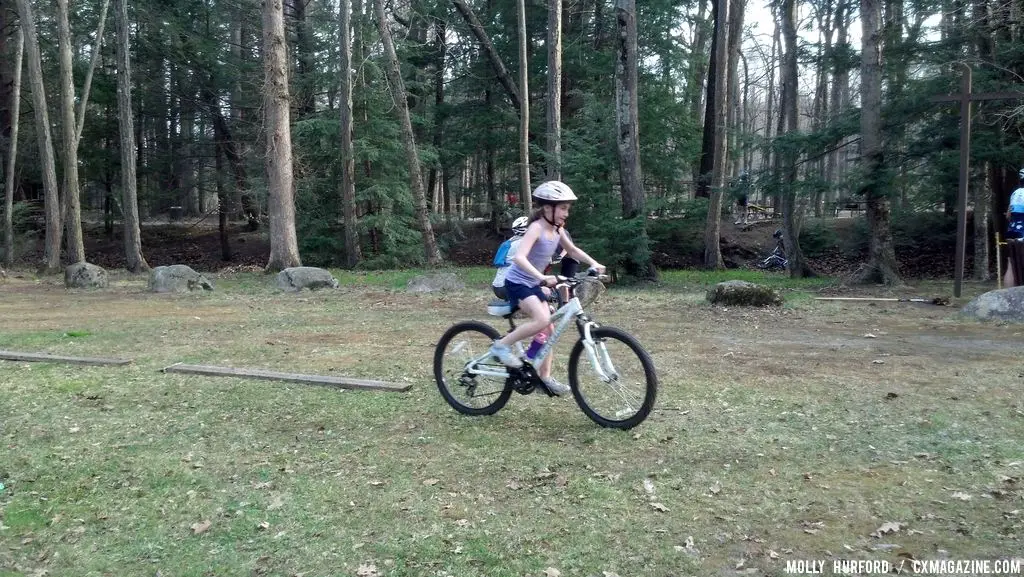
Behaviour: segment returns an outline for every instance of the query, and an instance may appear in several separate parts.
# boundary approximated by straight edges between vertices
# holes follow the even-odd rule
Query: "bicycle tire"
[[[494,397],[492,402],[479,406],[472,406],[460,401],[453,392],[452,386],[461,386],[459,382],[450,382],[446,377],[444,364],[447,347],[459,335],[463,333],[475,332],[480,333],[487,339],[487,347],[494,340],[500,338],[499,332],[491,326],[477,321],[467,321],[453,325],[442,336],[436,345],[434,357],[434,375],[440,394],[449,405],[457,411],[463,414],[474,416],[492,415],[505,406],[511,396],[512,390],[506,381],[502,382],[502,388]],[[484,352],[480,350],[477,354]]]
[[[624,419],[613,418],[600,414],[587,399],[587,395],[581,389],[579,367],[584,350],[584,344],[582,338],[576,342],[570,354],[568,365],[570,387],[577,403],[583,412],[592,420],[603,427],[621,429],[631,429],[644,421],[652,410],[657,396],[657,377],[652,358],[633,336],[620,329],[613,327],[600,327],[592,330],[591,335],[595,342],[609,339],[619,341],[635,354],[643,368],[644,377],[643,398],[637,411],[629,417]]]

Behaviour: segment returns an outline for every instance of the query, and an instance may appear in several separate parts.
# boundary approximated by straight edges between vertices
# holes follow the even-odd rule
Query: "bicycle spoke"
[[[435,380],[444,399],[459,412],[472,415],[483,415],[495,413],[507,402],[510,393],[505,386],[504,366],[487,356],[487,351],[498,334],[493,328],[482,323],[466,322],[454,326],[441,338],[435,351],[434,364]]]
[[[594,330],[596,366],[591,364],[590,356],[583,354],[583,342],[578,343],[570,358],[570,378],[578,404],[592,419],[604,426],[627,428],[634,426],[646,418],[653,404],[656,393],[656,379],[653,366],[647,353],[627,333],[608,327],[604,327]]]

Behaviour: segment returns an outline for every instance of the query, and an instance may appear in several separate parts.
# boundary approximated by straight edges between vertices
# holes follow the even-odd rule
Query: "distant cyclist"
[[[1019,170],[1019,182],[1020,186],[1011,194],[1009,204],[1006,215],[1008,222],[1008,228],[1006,234],[1006,239],[1017,239],[1024,238],[1024,167]]]
[[[1024,205],[1024,168],[1021,168],[1018,173],[1020,186],[1011,194],[1006,216],[1008,221],[1008,227],[1006,233],[1006,239],[1017,243],[1024,242]],[[1020,279],[1015,278],[1013,265],[1009,262],[1004,278],[1003,285],[1008,288],[1020,285]],[[1011,258],[1020,250],[1020,245],[1007,247]]]

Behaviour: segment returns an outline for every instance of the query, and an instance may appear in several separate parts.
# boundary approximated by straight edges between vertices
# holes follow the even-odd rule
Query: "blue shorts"
[[[541,303],[546,302],[547,297],[544,293],[542,288],[539,284],[533,288],[522,284],[506,281],[505,287],[507,295],[507,299],[511,304],[513,311],[517,308],[521,301],[531,296],[537,296]]]
[[[1020,213],[1012,213],[1008,223],[1008,228],[1005,237],[1008,239],[1013,239],[1024,238],[1024,214]]]

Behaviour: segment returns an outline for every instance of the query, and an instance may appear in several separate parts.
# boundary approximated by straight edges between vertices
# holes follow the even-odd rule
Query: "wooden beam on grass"
[[[813,300],[832,301],[867,301],[890,302],[901,302],[924,303],[941,306],[949,305],[949,299],[944,297],[928,298],[918,298],[874,297],[817,297]]]
[[[197,374],[207,376],[220,376],[282,381],[323,386],[328,386],[345,389],[372,390],[391,392],[404,392],[411,388],[410,384],[403,385],[379,381],[330,376],[279,372],[260,369],[251,369],[198,365],[190,365],[177,363],[161,370],[166,373]]]
[[[40,353],[31,353],[0,350],[0,360],[39,362],[47,362],[102,366],[111,365],[123,365],[130,364],[133,360],[127,359],[63,356]]]

